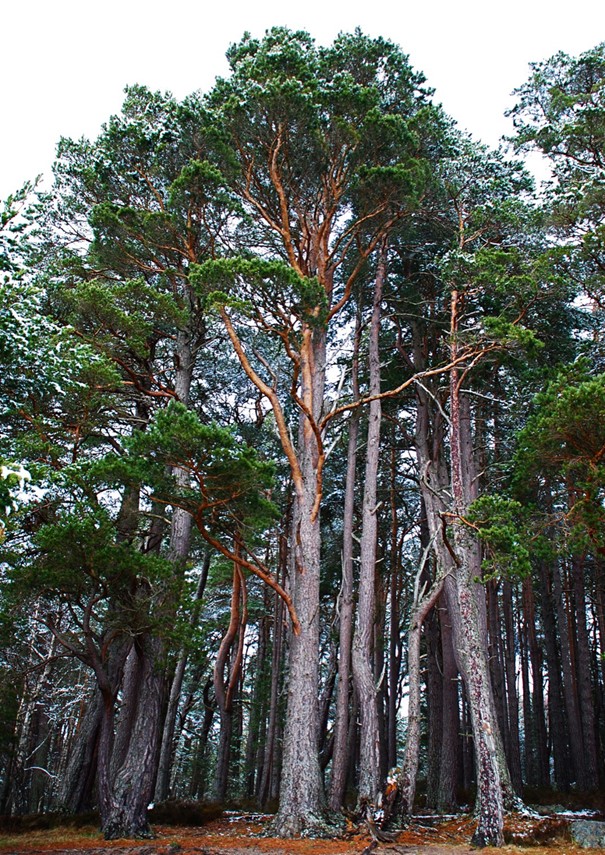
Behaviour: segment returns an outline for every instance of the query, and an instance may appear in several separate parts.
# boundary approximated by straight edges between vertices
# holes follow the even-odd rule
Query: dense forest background
[[[490,151],[459,131],[397,46],[355,31],[320,49],[307,34],[275,28],[259,41],[247,35],[227,52],[232,75],[183,101],[136,86],[96,140],[60,140],[52,191],[27,186],[4,203],[0,233],[1,586],[0,813],[98,810],[106,837],[148,834],[147,804],[177,798],[278,808],[273,827],[282,836],[330,831],[342,807],[406,818],[417,801],[444,813],[477,798],[477,843],[502,844],[502,812],[553,791],[591,793],[605,784],[605,516],[604,512],[605,44],[575,59],[562,54],[534,66],[512,112],[517,134],[504,151]],[[545,155],[552,177],[538,195],[519,156],[534,149]]]

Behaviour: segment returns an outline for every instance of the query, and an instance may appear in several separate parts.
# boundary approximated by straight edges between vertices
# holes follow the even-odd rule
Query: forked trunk
[[[113,783],[101,802],[101,828],[106,839],[153,836],[148,819],[148,807],[152,799],[159,746],[160,728],[164,683],[163,674],[158,665],[162,658],[161,642],[151,637],[137,638],[138,654],[141,658],[140,678],[137,710],[127,752]]]

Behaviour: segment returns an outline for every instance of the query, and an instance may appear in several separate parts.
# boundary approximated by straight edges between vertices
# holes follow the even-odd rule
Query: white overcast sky
[[[39,173],[49,176],[58,137],[95,137],[106,118],[120,110],[125,85],[139,83],[183,97],[196,89],[208,90],[216,76],[227,73],[225,50],[247,30],[257,37],[274,24],[308,30],[320,44],[329,44],[340,31],[351,31],[358,25],[367,35],[387,37],[402,46],[416,69],[423,71],[447,112],[476,137],[493,146],[510,128],[503,111],[511,104],[510,92],[528,77],[528,62],[542,60],[560,50],[575,56],[605,40],[605,2],[601,0],[427,0],[295,0],[212,0],[161,0],[3,0],[0,4],[1,119],[0,132],[0,199]]]

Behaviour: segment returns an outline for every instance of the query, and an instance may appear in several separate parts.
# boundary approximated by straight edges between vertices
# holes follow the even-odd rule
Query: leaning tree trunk
[[[362,513],[362,529],[360,549],[360,571],[357,615],[352,650],[353,679],[358,699],[361,720],[360,727],[360,748],[358,807],[361,811],[366,805],[376,805],[382,792],[379,719],[378,714],[376,679],[372,665],[373,639],[375,615],[377,512],[377,482],[380,447],[381,413],[381,401],[377,398],[369,404],[367,443]],[[377,396],[380,392],[380,365],[379,340],[382,294],[386,271],[386,248],[383,244],[375,280],[373,308],[369,340],[369,396]]]
[[[460,389],[461,380],[457,368],[450,370],[450,459],[453,508],[453,554],[455,567],[454,574],[446,580],[445,589],[449,612],[452,619],[454,642],[459,668],[464,678],[469,704],[474,741],[477,782],[477,802],[478,826],[472,839],[475,846],[503,845],[504,782],[500,774],[505,765],[493,698],[485,641],[484,591],[477,581],[481,573],[481,554],[479,544],[464,520],[470,502],[476,497],[477,485],[474,463],[468,402],[462,403]],[[457,304],[459,297],[455,291],[452,296],[452,357],[456,358]]]
[[[103,698],[96,685],[78,724],[70,754],[62,780],[58,800],[59,808],[71,814],[76,814],[92,809],[92,795],[96,773],[96,761],[103,710]]]

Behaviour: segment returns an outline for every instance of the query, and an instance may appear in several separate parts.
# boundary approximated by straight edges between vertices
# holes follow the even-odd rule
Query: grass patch
[[[72,846],[80,841],[92,842],[96,840],[100,843],[103,839],[97,826],[82,827],[77,829],[73,826],[56,827],[49,829],[27,830],[4,832],[0,832],[0,849],[11,849],[17,852],[21,852],[27,849],[41,849],[48,850],[64,848],[68,845]]]

